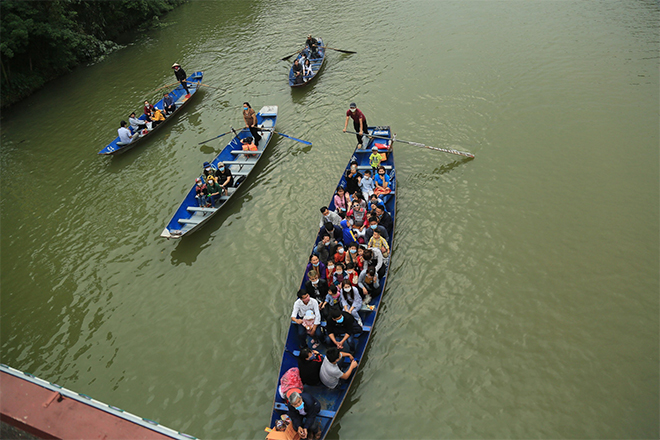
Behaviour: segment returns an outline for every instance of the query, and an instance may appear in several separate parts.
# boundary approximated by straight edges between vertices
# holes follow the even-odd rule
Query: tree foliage
[[[29,94],[47,81],[67,72],[80,63],[97,57],[106,50],[108,40],[114,41],[125,32],[136,28],[154,17],[158,17],[172,9],[184,0],[127,0],[115,1],[69,0],[32,1],[18,0],[0,0],[0,94],[3,107]]]

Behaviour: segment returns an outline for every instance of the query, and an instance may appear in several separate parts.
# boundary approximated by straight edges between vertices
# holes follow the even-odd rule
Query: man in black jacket
[[[320,430],[320,424],[316,423],[316,418],[321,410],[321,406],[317,399],[310,394],[305,392],[299,393],[294,392],[290,396],[287,404],[288,410],[288,414],[291,420],[294,431],[295,429],[303,440],[309,437],[314,437],[313,432]]]
[[[186,92],[186,97],[190,97],[190,93],[187,84],[187,76],[185,72],[178,63],[174,63],[172,67],[174,70],[175,76],[178,81],[179,81]]]

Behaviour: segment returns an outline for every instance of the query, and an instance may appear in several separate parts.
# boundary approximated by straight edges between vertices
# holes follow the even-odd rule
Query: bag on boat
[[[299,369],[297,367],[293,367],[286,371],[280,380],[280,389],[281,393],[286,399],[288,401],[289,396],[292,392],[296,392],[301,393],[303,389],[303,384],[300,375]]]

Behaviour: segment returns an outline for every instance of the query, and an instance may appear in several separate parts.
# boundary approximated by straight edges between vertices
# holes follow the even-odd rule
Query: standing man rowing
[[[174,70],[175,76],[178,81],[179,81],[186,92],[186,98],[190,98],[191,95],[187,85],[187,76],[185,72],[178,63],[175,63],[171,66]]]
[[[357,148],[363,148],[363,134],[367,132],[367,123],[366,116],[357,108],[355,103],[351,103],[349,109],[346,113],[345,128],[344,126],[343,132],[346,132],[347,126],[350,117],[352,118],[355,132],[357,132],[356,136],[358,141]]]

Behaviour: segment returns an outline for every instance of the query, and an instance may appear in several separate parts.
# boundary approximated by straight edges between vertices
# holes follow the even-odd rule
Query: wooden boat
[[[369,165],[369,156],[374,145],[378,147],[380,151],[386,153],[387,157],[382,163],[390,177],[392,190],[391,195],[385,204],[385,208],[392,217],[392,230],[388,231],[389,235],[388,241],[391,251],[394,232],[396,200],[396,184],[394,160],[392,150],[393,139],[390,127],[368,127],[369,135],[379,136],[379,138],[372,138],[365,149],[356,149],[353,154],[346,169],[350,168],[351,163],[357,162],[359,170],[372,169]],[[313,395],[321,404],[322,409],[317,419],[321,425],[321,438],[325,438],[328,433],[355,378],[355,370],[350,378],[337,389],[329,389],[323,385],[317,386],[304,385],[304,391]],[[363,333],[358,339],[358,343],[354,356],[358,363],[362,359],[370,339],[381,303],[389,271],[389,260],[388,267],[380,281],[380,289],[378,294],[373,297],[368,307],[364,306],[359,313],[363,323]],[[298,367],[298,357],[300,353],[298,347],[297,330],[294,324],[290,323],[278,377],[277,385],[279,386],[281,377],[292,367]],[[276,387],[274,403],[269,427],[273,428],[282,415],[287,413],[287,406]],[[346,185],[345,171],[338,186]],[[330,210],[335,210],[333,197],[328,205]],[[322,343],[316,350],[325,353],[325,348]],[[348,363],[340,366],[344,372],[347,368]],[[314,438],[314,433],[308,433],[308,438]],[[320,234],[316,239],[315,244],[320,241]],[[290,321],[288,314],[286,319]],[[373,306],[373,310],[368,309]]]
[[[321,46],[325,46],[321,38],[317,38],[319,48],[318,49],[319,58],[309,58],[311,52],[309,48],[306,46],[296,58],[300,61],[303,54],[310,59],[310,64],[312,69],[312,73],[310,76],[304,77],[304,82],[295,85],[295,77],[292,64],[289,74],[289,85],[292,87],[301,87],[310,83],[317,75],[320,71],[324,63],[325,59],[326,49]]]
[[[122,144],[119,140],[118,136],[97,154],[104,155],[111,155],[123,153],[135,147],[143,139],[151,137],[151,134],[162,127],[176,115],[190,100],[198,90],[201,85],[203,76],[203,72],[199,71],[194,73],[187,78],[188,88],[190,92],[190,96],[188,96],[182,86],[180,85],[169,93],[175,102],[176,108],[174,112],[166,117],[165,121],[154,127],[145,134],[139,133],[137,138],[128,144]],[[159,109],[163,110],[163,100],[161,99],[153,106]],[[144,122],[147,118],[142,111],[136,113],[143,113],[137,118]]]
[[[231,198],[253,170],[265,151],[273,135],[277,117],[278,107],[274,106],[264,106],[257,114],[257,124],[265,129],[261,134],[262,138],[259,143],[257,151],[251,151],[246,154],[242,149],[242,138],[251,137],[249,129],[245,128],[239,132],[235,132],[235,136],[210,164],[216,168],[221,163],[228,167],[234,178],[234,185],[228,189],[228,195],[220,197],[215,207],[200,207],[196,198],[195,186],[194,181],[192,186],[172,218],[161,234],[160,237],[177,239],[195,231],[211,219],[224,204]]]
[[[84,394],[75,392],[0,363],[0,417],[2,421],[3,438],[24,439],[39,438],[43,439],[104,438],[116,439],[187,440],[196,439],[196,437],[168,428],[154,421],[134,415],[121,409],[96,400]]]

